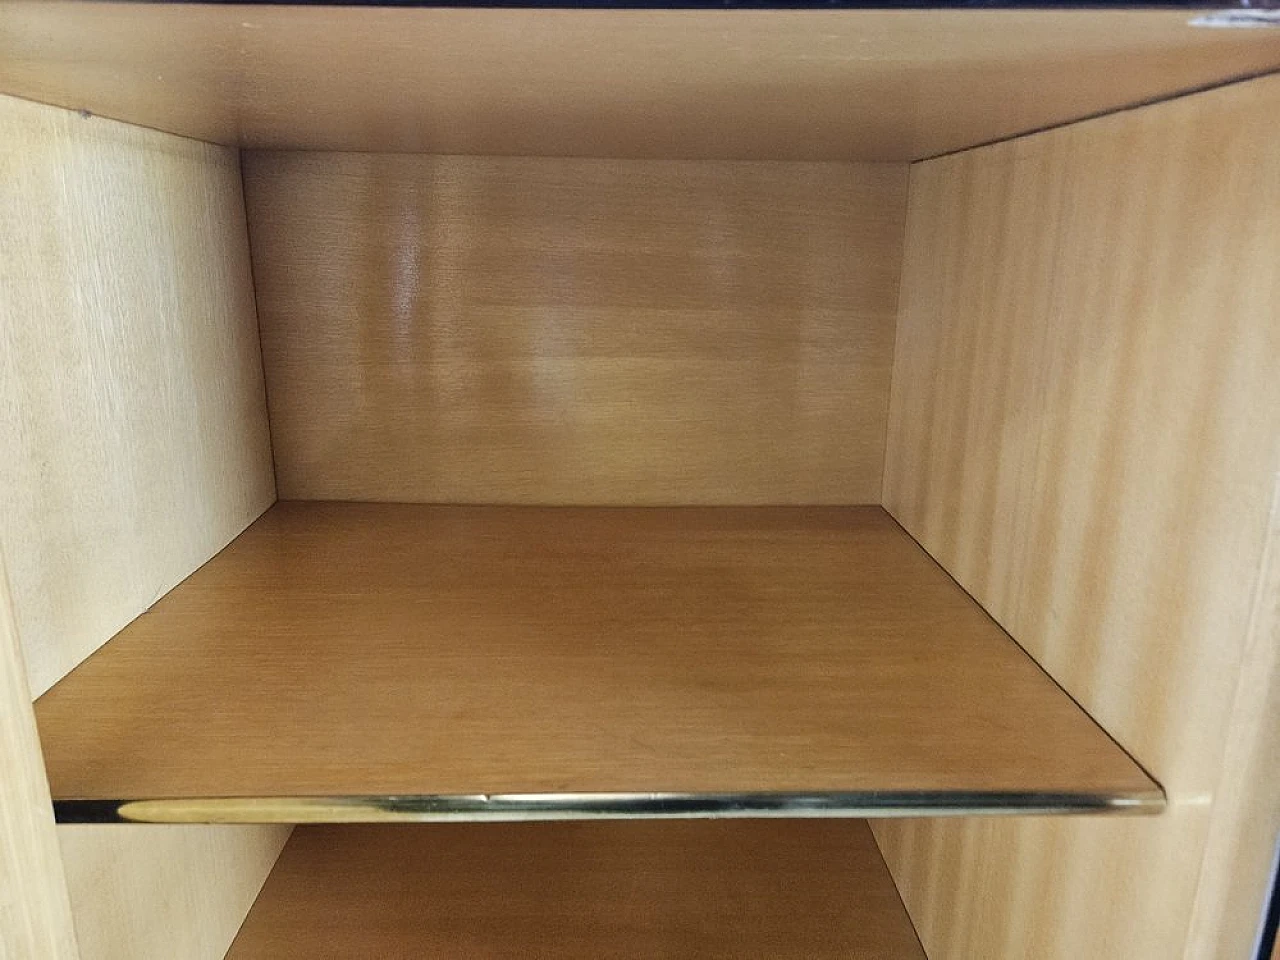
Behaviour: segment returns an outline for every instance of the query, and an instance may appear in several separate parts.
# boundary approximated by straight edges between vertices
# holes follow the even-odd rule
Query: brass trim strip
[[[928,816],[1113,814],[1157,814],[1165,808],[1165,796],[1159,790],[1119,796],[1070,793],[933,792],[791,793],[590,793],[361,796],[347,797],[230,797],[107,801],[63,799],[54,802],[56,818],[60,823],[299,823],[532,821],[612,819],[783,818],[874,818]]]

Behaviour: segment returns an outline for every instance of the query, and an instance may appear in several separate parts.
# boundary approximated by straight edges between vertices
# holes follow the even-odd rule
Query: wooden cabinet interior
[[[1167,807],[1158,817],[900,819],[829,821],[305,827],[295,831],[230,957],[315,956],[315,936],[383,935],[350,947],[380,956],[458,955],[480,929],[563,954],[575,896],[581,953],[742,955],[746,936],[777,943],[772,955],[912,957],[937,959],[1240,960],[1254,935],[1280,816],[1278,737],[1280,381],[1280,130],[1280,31],[1193,28],[1196,11],[525,11],[6,1],[0,16],[0,347],[5,609],[25,662],[55,798],[168,821],[355,819],[296,799],[522,793],[824,794],[945,796],[953,813],[978,796],[1108,798],[1132,806]],[[213,960],[224,955],[288,834],[287,826],[52,825],[19,661],[7,657],[2,828],[32,875],[0,942],[16,954],[90,960]],[[456,864],[472,926],[408,915],[405,898],[450,877],[416,869],[433,856]],[[341,737],[364,731],[381,760],[362,767]],[[429,655],[445,682],[411,686]]]

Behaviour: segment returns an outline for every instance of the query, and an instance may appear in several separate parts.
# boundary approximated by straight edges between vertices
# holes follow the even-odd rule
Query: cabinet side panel
[[[1253,609],[1244,661],[1233,704],[1229,739],[1223,753],[1223,764],[1191,931],[1191,956],[1224,960],[1251,956],[1248,951],[1260,931],[1266,887],[1257,880],[1272,871],[1280,841],[1280,686],[1280,472],[1278,468],[1269,539]],[[1273,952],[1270,960],[1280,960],[1280,953]]]
[[[240,532],[275,499],[241,186],[235,151],[9,98],[0,100],[0,184],[3,255],[0,264],[0,400],[5,411],[0,479],[7,500],[0,535],[8,559],[17,623],[34,696],[41,693]]]
[[[290,827],[231,826],[61,825],[58,832],[83,960],[220,960],[226,953],[289,835]]]
[[[0,535],[9,575],[17,631],[35,694],[41,693],[234,537],[274,501],[274,486],[241,187],[236,151],[9,98],[0,98],[0,445],[0,488],[6,493]],[[223,955],[288,832],[274,828],[198,829],[162,834],[126,827],[86,827],[60,836],[75,925],[84,960],[212,960]],[[44,789],[43,772],[27,771],[20,780],[28,790]]]
[[[1165,786],[1170,812],[1149,822],[1029,821],[879,823],[874,829],[933,960],[1090,957],[1134,960],[1247,956],[1265,883],[1265,857],[1235,856],[1247,837],[1271,850],[1277,783],[1255,756],[1274,735],[1274,596],[1264,564],[1280,442],[1280,177],[1280,78],[1266,78],[913,166],[884,491],[886,508]]]
[[[24,666],[14,624],[2,557],[0,557],[0,957],[54,960],[76,960],[78,954],[63,868],[60,860],[50,797],[38,741]]]
[[[906,185],[906,165],[590,160],[305,153],[248,153],[245,172],[280,495],[287,499],[586,504],[840,504],[879,500]]]

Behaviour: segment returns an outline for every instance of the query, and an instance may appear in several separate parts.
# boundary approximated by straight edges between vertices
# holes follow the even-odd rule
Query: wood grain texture
[[[289,836],[289,826],[63,825],[57,827],[84,960],[222,960]]]
[[[982,11],[719,11],[377,9],[292,6],[183,5],[6,0],[0,7],[0,90],[212,141],[258,148],[421,152],[434,154],[816,160],[909,160],[943,153],[1280,66],[1280,40],[1272,31],[1196,29],[1191,10]]]
[[[282,498],[386,501],[617,504],[875,502],[881,477],[905,197],[906,165],[598,161],[292,153],[246,154],[246,184],[278,480]]]
[[[794,821],[578,824],[298,827],[226,960],[310,960],[319,956],[374,960],[543,957],[607,960],[642,957],[736,958],[763,955],[782,960],[926,960],[865,823]]]
[[[1246,956],[1257,922],[1278,809],[1274,771],[1254,757],[1275,741],[1274,561],[1263,562],[1274,534],[1273,490],[1280,461],[1280,278],[1274,253],[1280,246],[1280,80],[1273,77],[914,166],[884,491],[886,508],[1169,790],[1170,810],[1157,820],[1120,825],[1097,822],[906,823],[877,825],[877,836],[933,960],[1020,958],[1232,958]]]
[[[0,99],[0,426],[0,487],[5,493],[0,538],[8,563],[17,628],[36,692],[47,687],[226,543],[273,501],[273,483],[240,180],[235,152],[5,97]],[[199,828],[160,835],[136,829],[99,827],[59,833],[75,925],[84,960],[212,960],[222,956],[287,833],[275,827],[227,831]],[[10,769],[7,757],[4,782],[37,804],[26,838],[34,844],[51,815],[42,771],[33,766]],[[30,713],[30,698],[9,687],[2,696],[6,717]],[[11,954],[22,960],[60,956],[52,946]],[[35,866],[24,882],[37,889]]]
[[[1267,537],[1232,706],[1222,764],[1189,937],[1189,955],[1223,960],[1248,955],[1266,906],[1267,877],[1271,877],[1280,843],[1280,766],[1275,761],[1280,754],[1280,473],[1278,469]]]
[[[879,508],[722,508],[650,509],[471,507],[283,502],[36,703],[54,798],[365,797],[473,794],[931,792],[1150,794],[1152,783]]]
[[[14,622],[2,555],[0,555],[0,957],[10,960],[35,957],[44,960],[80,960],[67,889],[59,852],[50,798],[23,661]]]
[[[0,538],[9,561],[16,617],[33,691],[38,695],[242,530],[274,500],[269,438],[240,180],[235,152],[5,97],[0,102],[3,145],[0,149],[0,316],[0,403],[5,413],[0,429],[0,486],[6,495]]]

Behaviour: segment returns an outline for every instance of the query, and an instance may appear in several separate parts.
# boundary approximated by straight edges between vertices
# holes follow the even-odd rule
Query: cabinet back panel
[[[1145,823],[1017,821],[883,823],[876,832],[932,960],[1097,957],[1154,960],[1246,957],[1254,933],[1280,810],[1276,779],[1254,749],[1274,740],[1276,579],[1263,560],[1280,542],[1272,511],[1280,449],[1280,177],[1280,78],[1267,78],[913,166],[884,495],[885,506],[1168,791],[1170,809]]]
[[[43,691],[232,539],[275,499],[240,179],[235,151],[0,96],[0,482],[0,537],[12,595],[12,613],[36,695]],[[289,832],[278,827],[154,829],[90,826],[58,829],[75,926],[84,960],[216,960],[223,955]],[[43,789],[43,771],[24,777],[32,794]],[[6,709],[31,713],[6,690]],[[13,898],[36,895],[35,879]],[[57,957],[52,949],[14,957]]]
[[[904,165],[563,160],[306,153],[248,153],[245,175],[278,482],[281,498],[575,504],[860,503],[879,499],[906,181]]]

